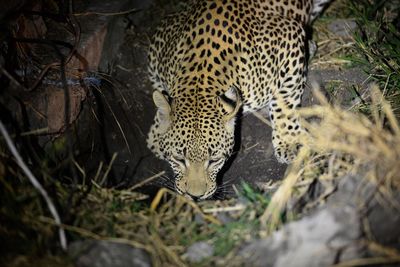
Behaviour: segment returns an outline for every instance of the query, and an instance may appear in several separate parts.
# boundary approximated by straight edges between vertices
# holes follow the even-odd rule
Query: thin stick
[[[101,240],[122,244],[126,244],[131,246],[149,251],[149,248],[143,244],[135,241],[122,238],[114,237],[108,237],[97,234],[89,230],[71,225],[61,224],[63,228],[64,228],[68,231],[74,232],[81,235],[81,236],[91,238],[97,240]],[[43,216],[39,217],[39,221],[40,221],[51,224],[56,224],[50,219]]]
[[[96,88],[100,94],[104,97],[105,102],[111,113],[121,133],[126,145],[128,150],[130,154],[132,154],[129,143],[121,125],[110,104],[105,97],[102,91],[98,88]]]
[[[0,132],[4,137],[7,144],[11,152],[16,159],[17,163],[25,174],[32,184],[39,192],[43,197],[53,217],[59,228],[59,236],[62,249],[65,250],[67,249],[67,242],[64,229],[61,226],[61,220],[59,215],[52,201],[49,196],[45,190],[32,173],[23,160],[12,141],[5,127],[0,120]]]
[[[238,204],[234,206],[224,207],[217,207],[205,209],[203,209],[204,214],[205,213],[216,213],[225,212],[240,211],[245,209],[246,207],[246,206],[242,204]]]
[[[4,68],[1,66],[0,65],[0,69],[3,74],[4,75],[13,83],[22,91],[20,92],[26,92],[27,90],[21,83]]]
[[[132,191],[136,189],[141,187],[151,181],[165,174],[165,171],[162,171],[136,184],[129,188],[128,187],[128,191]]]
[[[262,122],[266,124],[272,128],[272,126],[271,122],[264,117],[260,112],[256,111],[252,113],[251,114],[257,118]]]
[[[333,265],[333,267],[343,267],[362,266],[370,266],[380,264],[386,264],[399,263],[400,261],[400,257],[398,256],[396,257],[379,257],[369,258],[355,259],[343,262]]]
[[[102,186],[107,178],[108,175],[111,170],[113,164],[117,156],[117,153],[114,153],[108,166],[105,173],[104,174],[102,179],[99,184],[100,185]]]
[[[19,135],[21,136],[25,136],[34,135],[46,134],[49,133],[48,128],[49,127],[45,127],[45,128],[38,129],[25,132],[23,132]],[[18,135],[14,134],[9,137],[15,138]],[[2,139],[5,139],[0,137],[2,141]]]
[[[119,15],[123,15],[138,11],[140,9],[135,8],[124,11],[116,12],[93,12],[75,13],[72,15],[77,16],[82,16],[93,15],[110,16]]]

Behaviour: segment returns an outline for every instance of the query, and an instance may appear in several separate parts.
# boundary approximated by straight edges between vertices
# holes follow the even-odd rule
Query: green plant
[[[241,241],[247,236],[245,235],[249,236],[251,232],[251,228],[249,222],[245,222],[240,220],[238,221],[231,222],[221,226],[216,227],[215,237],[213,243],[215,247],[214,255],[221,256],[225,256]]]
[[[372,0],[372,1],[365,0],[351,1],[351,8],[358,26],[358,31],[354,34],[355,48],[355,53],[348,57],[354,64],[361,66],[364,71],[369,75],[371,80],[377,83],[383,90],[384,95],[391,103],[396,111],[400,106],[400,34],[396,28],[396,23],[398,24],[400,17],[398,13],[400,9],[399,1]]]
[[[262,204],[263,208],[267,206],[269,202],[269,198],[266,196],[260,191],[252,187],[252,186],[245,182],[242,182],[241,185],[241,190],[242,188],[241,194],[242,196],[252,203]]]

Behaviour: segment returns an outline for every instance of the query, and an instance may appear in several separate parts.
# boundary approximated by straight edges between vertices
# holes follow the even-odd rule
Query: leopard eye
[[[186,166],[186,161],[184,157],[179,155],[173,155],[172,157],[171,155],[171,160],[175,163],[180,165],[181,167],[185,168]]]
[[[221,164],[224,160],[224,158],[222,157],[220,158],[210,158],[212,159],[208,160],[207,165],[208,168],[217,166],[217,165]]]
[[[210,159],[209,161],[209,165],[213,164],[219,161],[221,159]]]

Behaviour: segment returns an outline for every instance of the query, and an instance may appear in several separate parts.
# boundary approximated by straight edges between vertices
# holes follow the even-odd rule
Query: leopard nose
[[[199,201],[201,196],[196,196],[189,194],[187,194],[192,200],[196,202]]]

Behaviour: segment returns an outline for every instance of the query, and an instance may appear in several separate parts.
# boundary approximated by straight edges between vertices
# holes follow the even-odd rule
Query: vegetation
[[[383,96],[387,98],[392,104],[397,115],[399,117],[400,93],[400,34],[398,30],[400,23],[399,10],[400,12],[400,6],[398,1],[376,1],[358,1],[352,2],[352,10],[358,26],[358,31],[354,33],[355,47],[355,52],[349,58],[355,66],[360,66],[369,76],[369,81],[376,82],[383,91]]]

